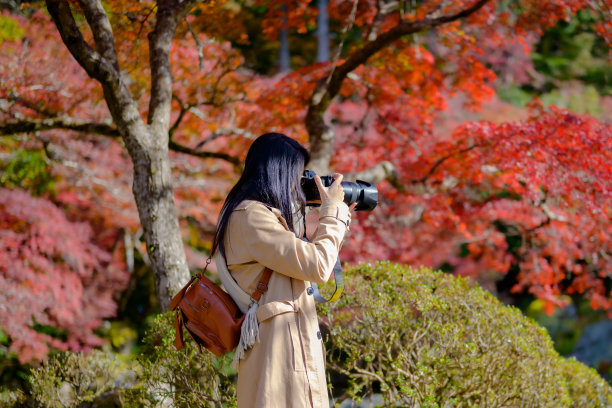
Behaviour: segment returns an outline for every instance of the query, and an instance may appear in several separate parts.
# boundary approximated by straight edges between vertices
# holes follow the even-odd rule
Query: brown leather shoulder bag
[[[230,295],[201,273],[198,273],[175,295],[170,304],[171,310],[175,310],[175,327],[176,331],[175,344],[178,351],[184,347],[183,332],[183,326],[197,345],[200,352],[202,352],[202,345],[216,355],[221,356],[235,349],[239,342],[241,333],[241,326],[245,316],[241,311]],[[257,302],[267,290],[269,280],[272,272],[269,268],[265,268],[263,275],[251,297]]]

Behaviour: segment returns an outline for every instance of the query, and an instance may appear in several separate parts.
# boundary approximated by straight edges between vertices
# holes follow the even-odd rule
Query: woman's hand
[[[332,176],[334,178],[334,182],[328,187],[324,187],[320,178],[318,175],[315,175],[314,179],[320,194],[321,200],[322,203],[329,200],[340,202],[344,201],[344,191],[341,185],[343,175],[339,173],[333,173]]]
[[[357,205],[359,203],[355,202],[349,206],[349,220],[351,217],[351,211],[353,211]]]

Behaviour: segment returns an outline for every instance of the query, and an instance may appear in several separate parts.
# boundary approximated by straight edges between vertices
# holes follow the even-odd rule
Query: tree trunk
[[[182,239],[175,207],[167,140],[167,134],[154,134],[155,128],[144,123],[135,105],[121,106],[109,92],[105,92],[107,103],[133,163],[133,184],[132,188],[142,227],[148,255],[149,256],[155,279],[156,294],[162,311],[168,310],[170,300],[188,280],[190,275],[186,260]],[[162,128],[158,132],[165,132]]]
[[[331,99],[323,87],[325,85],[321,82],[314,93],[305,118],[305,125],[309,135],[310,144],[309,148],[310,156],[310,160],[307,167],[320,175],[326,175],[330,172],[329,164],[334,148],[335,135],[333,129],[325,122],[324,115],[328,108],[331,101]]]
[[[280,72],[286,73],[290,71],[290,59],[289,38],[289,34],[287,24],[287,11],[286,6],[283,6],[283,25],[281,29],[279,37],[280,41],[279,60],[279,66]]]
[[[129,82],[119,67],[111,25],[100,0],[77,0],[94,37],[95,50],[85,41],[75,20],[69,2],[55,0],[46,0],[47,8],[66,46],[77,61],[91,77],[100,82],[110,112],[132,160],[134,174],[133,191],[156,284],[156,292],[162,311],[167,310],[172,296],[190,279],[174,202],[170,162],[168,153],[170,109],[172,89],[169,55],[173,35],[178,24],[197,0],[158,0],[155,29],[149,36],[151,76],[151,94],[148,123],[144,122],[127,86]]]
[[[189,279],[189,273],[175,207],[170,164],[167,145],[154,145],[136,152],[130,152],[134,165],[134,174],[133,191],[143,230],[148,253],[154,273],[157,296],[162,310],[167,310],[171,299]],[[160,140],[158,136],[152,134],[149,128],[148,140]]]
[[[319,12],[317,20],[317,38],[318,42],[317,55],[317,62],[328,62],[330,59],[330,49],[329,26],[327,7],[328,5],[328,0],[318,0],[317,6]]]

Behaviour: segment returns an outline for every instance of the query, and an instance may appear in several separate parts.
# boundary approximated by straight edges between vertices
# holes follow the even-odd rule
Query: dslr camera
[[[378,200],[378,190],[374,184],[359,180],[355,182],[341,182],[344,192],[344,201],[348,206],[356,202],[358,206],[354,207],[356,211],[371,211],[377,206]],[[306,205],[311,206],[320,206],[321,200],[319,192],[314,179],[316,173],[311,170],[305,170],[301,179],[301,186],[306,198]],[[334,179],[332,176],[322,176],[321,179],[323,186],[328,187],[333,183]]]

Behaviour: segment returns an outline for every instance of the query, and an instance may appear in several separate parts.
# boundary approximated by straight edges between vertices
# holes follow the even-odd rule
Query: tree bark
[[[78,2],[92,31],[95,42],[96,50],[88,46],[76,24],[68,1],[46,0],[48,10],[65,44],[78,63],[85,69],[89,76],[101,83],[107,105],[132,160],[134,173],[133,192],[143,230],[148,254],[155,277],[157,297],[163,311],[167,310],[172,296],[190,279],[174,202],[168,146],[168,137],[172,89],[169,56],[170,46],[177,25],[196,2],[192,1],[158,1],[156,28],[150,35],[151,93],[148,123],[144,123],[137,106],[126,85],[127,81],[119,69],[110,22],[99,0],[82,0]]]

